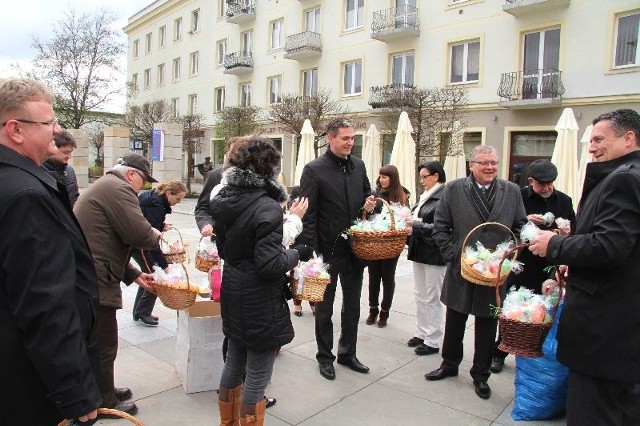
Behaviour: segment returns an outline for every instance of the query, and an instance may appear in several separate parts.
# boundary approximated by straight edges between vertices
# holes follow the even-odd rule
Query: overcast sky
[[[22,69],[28,69],[34,55],[34,51],[31,46],[32,42],[32,35],[36,35],[39,39],[46,40],[50,38],[52,23],[63,18],[65,13],[72,8],[78,12],[94,12],[100,9],[104,9],[113,12],[117,18],[116,28],[120,31],[128,23],[128,18],[155,0],[13,0],[10,7],[3,8],[0,30],[0,77],[14,76],[16,72],[11,69],[11,64],[19,64]],[[124,94],[120,99],[114,100],[113,106],[108,109],[116,112],[124,106]],[[126,69],[126,60],[123,56],[123,69]],[[126,43],[126,37],[122,32],[122,41]],[[121,80],[124,81],[124,72]]]

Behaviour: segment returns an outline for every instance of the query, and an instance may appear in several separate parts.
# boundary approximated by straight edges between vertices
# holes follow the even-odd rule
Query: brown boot
[[[220,426],[240,426],[240,406],[242,394],[242,384],[237,387],[233,389],[231,389],[220,387],[219,392],[219,401],[218,401],[220,416]]]
[[[369,325],[373,325],[376,321],[376,320],[378,313],[379,312],[377,307],[370,307],[370,313],[367,319],[366,320],[366,324]]]
[[[263,400],[254,405],[248,405],[242,404],[241,409],[242,416],[240,418],[240,425],[242,426],[249,425],[264,426],[265,411],[266,405],[266,400]]]
[[[383,328],[387,326],[387,320],[389,316],[389,311],[381,310],[380,313],[380,317],[377,324],[379,326],[377,327]]]

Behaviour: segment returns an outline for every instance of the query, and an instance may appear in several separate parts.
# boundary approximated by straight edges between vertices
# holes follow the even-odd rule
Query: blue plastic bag
[[[544,357],[532,358],[516,356],[515,391],[515,403],[511,415],[513,421],[528,420],[543,420],[555,417],[565,412],[566,404],[568,369],[556,359],[557,344],[556,333],[562,309],[562,301],[557,312],[554,324],[549,332],[543,345]]]

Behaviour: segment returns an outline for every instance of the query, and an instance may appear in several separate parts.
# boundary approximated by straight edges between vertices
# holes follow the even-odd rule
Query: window
[[[166,44],[166,26],[163,26],[159,28],[158,35],[158,44],[159,48],[164,48]]]
[[[281,96],[282,76],[280,75],[278,76],[270,77],[268,85],[269,87],[269,104],[278,103],[282,101]]]
[[[172,77],[174,81],[180,79],[180,70],[181,66],[180,62],[181,62],[180,58],[176,58],[173,60],[172,73]]]
[[[405,85],[412,86],[414,83],[414,74],[415,54],[412,52],[392,56],[392,84],[397,85]]]
[[[614,66],[617,67],[636,66],[640,65],[640,44],[638,43],[640,26],[640,11],[633,14],[625,16],[619,16],[616,21],[616,38]]]
[[[138,58],[139,56],[139,40],[137,39],[133,41],[133,49],[132,47],[133,54],[133,58]]]
[[[240,85],[240,91],[239,95],[240,99],[240,106],[244,107],[248,107],[251,106],[251,84],[249,83],[244,83]]]
[[[171,114],[173,118],[175,118],[179,116],[179,98],[172,98],[171,101]]]
[[[150,69],[146,69],[144,72],[144,78],[143,87],[145,90],[150,88],[151,82],[151,71]]]
[[[281,48],[284,43],[284,21],[282,18],[277,20],[270,23],[270,48],[273,49]]]
[[[138,74],[136,73],[135,72],[132,76],[131,83],[131,87],[134,92],[138,90]]]
[[[361,93],[362,85],[362,64],[360,60],[351,62],[345,63],[343,67],[343,94],[348,95],[355,95]]]
[[[305,31],[320,33],[320,8],[316,6],[316,8],[309,10],[305,12]]]
[[[199,31],[199,19],[200,9],[196,9],[191,12],[191,32],[194,33]]]
[[[345,0],[346,7],[345,24],[345,28],[348,29],[359,27],[364,25],[364,0]]]
[[[511,141],[511,149],[509,173],[509,180],[523,187],[527,185],[528,167],[531,162],[537,159],[551,159],[557,135],[556,131],[532,131],[530,132],[512,132],[510,137]]]
[[[178,18],[174,20],[174,41],[178,41],[181,40],[182,36],[182,18]]]
[[[465,83],[479,81],[479,63],[480,41],[474,41],[472,42],[466,42],[459,44],[451,45],[451,66],[450,83]]]
[[[303,71],[303,95],[308,97],[317,96],[318,86],[318,68]]]
[[[223,65],[224,63],[224,59],[227,53],[227,39],[223,39],[225,40],[219,40],[216,44],[216,65]]]
[[[197,94],[193,94],[188,96],[188,107],[189,115],[193,115],[197,114]]]
[[[556,28],[535,32],[527,33],[524,36],[522,95],[523,99],[546,98],[555,96],[559,78],[560,29]]]
[[[152,47],[152,33],[148,33],[145,37],[145,54],[147,54],[151,53]]]
[[[227,0],[219,0],[220,4],[219,5],[219,17],[226,17],[227,11]]]
[[[218,112],[223,110],[225,107],[225,88],[223,87],[219,87],[214,89],[214,112]]]
[[[253,30],[242,33],[242,53],[244,56],[248,56],[252,53],[253,35]]]
[[[157,82],[158,86],[162,86],[164,85],[165,75],[165,64],[163,63],[164,64],[159,64],[157,70]]]
[[[362,157],[363,141],[363,135],[359,135],[358,134],[354,135],[354,144],[351,153],[354,156],[360,158]]]
[[[193,76],[198,74],[199,66],[199,52],[192,52],[190,55],[190,65],[189,70],[190,76]]]

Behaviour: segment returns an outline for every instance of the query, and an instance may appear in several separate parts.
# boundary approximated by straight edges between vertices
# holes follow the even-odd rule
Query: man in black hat
[[[575,214],[571,198],[564,193],[555,189],[553,184],[558,174],[556,166],[550,161],[546,159],[537,159],[530,164],[528,170],[528,185],[521,190],[524,205],[528,220],[544,230],[557,230],[556,232],[566,235],[574,229],[575,221]],[[507,288],[516,285],[523,286],[532,290],[537,294],[541,294],[541,286],[549,274],[543,271],[549,265],[544,258],[533,255],[529,250],[523,250],[518,259],[525,264],[522,274],[511,274],[507,281]],[[507,353],[501,351],[497,349],[500,339],[499,335],[496,345],[490,371],[496,374],[502,370]],[[559,229],[555,219],[562,218],[570,221],[571,230]],[[550,215],[544,216],[548,212],[552,213],[555,218],[550,219]]]

